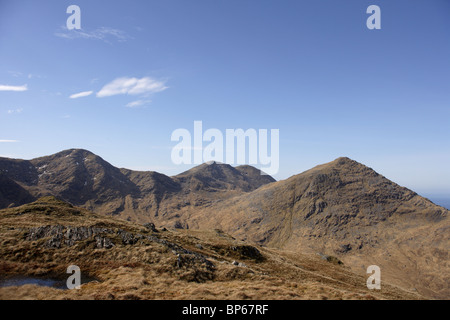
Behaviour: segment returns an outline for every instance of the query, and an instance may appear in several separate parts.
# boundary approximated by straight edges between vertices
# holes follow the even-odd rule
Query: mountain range
[[[334,254],[356,273],[364,274],[369,265],[377,265],[382,269],[382,281],[431,298],[450,298],[450,272],[448,255],[450,227],[448,210],[389,180],[365,165],[343,157],[278,182],[251,166],[232,166],[215,162],[201,165],[178,175],[170,177],[160,173],[137,171],[116,168],[98,156],[86,150],[72,149],[52,155],[30,160],[0,158],[0,208],[12,207],[25,204],[44,196],[50,195],[99,214],[142,224],[150,222],[160,227],[193,230],[220,229],[243,241],[288,252],[325,256]]]
[[[116,168],[98,156],[88,151],[79,149],[71,149],[52,155],[30,160],[23,160],[0,158],[0,176],[4,184],[14,186],[14,192],[1,190],[0,199],[2,207],[27,203],[31,199],[52,195],[76,205],[82,206],[99,213],[119,216],[133,221],[148,222],[164,216],[163,220],[169,220],[177,215],[171,214],[186,206],[193,207],[205,206],[216,200],[222,199],[245,192],[250,192],[267,183],[274,182],[273,178],[267,175],[261,175],[259,170],[250,166],[240,166],[235,168],[229,165],[215,163],[202,165],[173,177],[150,171],[144,172]]]

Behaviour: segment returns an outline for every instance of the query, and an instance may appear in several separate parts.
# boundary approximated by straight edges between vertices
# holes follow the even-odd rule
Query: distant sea
[[[448,198],[443,198],[427,197],[430,200],[434,203],[443,207],[449,210],[450,210],[450,199]]]

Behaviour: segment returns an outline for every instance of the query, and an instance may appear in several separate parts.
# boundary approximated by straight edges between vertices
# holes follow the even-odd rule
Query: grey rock
[[[154,223],[148,223],[144,224],[144,227],[154,232],[158,232],[158,230],[156,228]]]
[[[135,237],[132,233],[119,229],[118,233],[122,239],[123,244],[128,245],[132,245],[136,243],[139,239]]]
[[[114,243],[112,242],[110,238],[106,237],[102,237],[98,236],[94,239],[96,239],[96,244],[98,249],[105,248],[105,249],[109,249],[113,247],[114,247]]]
[[[174,224],[173,227],[176,229],[184,229],[183,225],[182,224],[178,219]]]

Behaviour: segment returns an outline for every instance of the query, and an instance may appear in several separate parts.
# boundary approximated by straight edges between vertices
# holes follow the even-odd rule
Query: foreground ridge
[[[270,249],[240,241],[220,230],[200,231],[159,228],[153,225],[141,225],[109,217],[101,216],[51,197],[45,197],[35,202],[15,208],[0,210],[0,230],[4,239],[0,249],[0,266],[2,273],[0,280],[0,299],[421,299],[421,296],[386,284],[382,291],[371,291],[365,287],[365,278],[352,272],[346,267],[315,255],[294,254],[280,250]],[[84,280],[80,290],[63,290],[63,284],[58,288],[39,285],[5,286],[3,284],[14,279],[38,279],[43,282],[49,279],[64,284],[67,277],[66,269],[69,264],[79,266]]]

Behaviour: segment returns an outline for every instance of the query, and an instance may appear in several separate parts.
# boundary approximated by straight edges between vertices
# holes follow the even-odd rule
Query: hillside
[[[277,248],[298,252],[320,253],[336,255],[356,272],[365,272],[368,265],[375,264],[381,267],[385,280],[432,297],[450,297],[449,287],[450,277],[448,250],[450,246],[450,225],[447,210],[418,195],[412,191],[393,183],[373,170],[355,161],[345,158],[340,158],[332,162],[317,167],[283,181],[264,186],[248,194],[223,201],[211,208],[200,210],[192,214],[188,219],[192,228],[209,228],[217,226],[241,239]],[[214,211],[214,217],[207,214]]]
[[[101,216],[47,196],[29,204],[14,208],[0,210],[0,230],[2,237],[0,248],[0,299],[314,299],[419,299],[423,297],[387,284],[380,291],[367,289],[365,277],[353,273],[346,266],[340,265],[333,259],[325,259],[317,255],[296,254],[258,246],[238,240],[220,230],[200,231],[156,228],[151,225],[144,226],[109,217]],[[66,272],[67,266],[76,264],[81,271],[83,285],[80,290],[63,290],[65,280],[70,276]],[[41,283],[53,281],[56,287],[28,284],[17,286],[4,286],[8,281]]]

